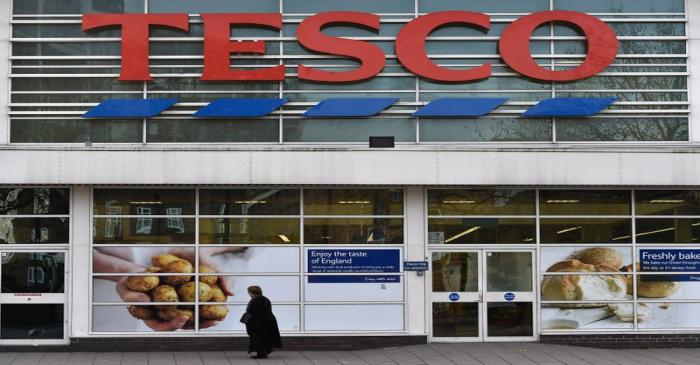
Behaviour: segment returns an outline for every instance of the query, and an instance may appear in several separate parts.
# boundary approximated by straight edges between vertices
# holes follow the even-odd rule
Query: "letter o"
[[[590,77],[603,71],[616,58],[618,45],[617,37],[613,29],[597,18],[584,13],[571,11],[546,11],[531,14],[518,19],[507,27],[502,34],[499,44],[499,50],[502,58],[512,69],[521,74],[535,79],[547,81],[574,81]],[[588,50],[583,64],[570,70],[556,71],[543,68],[535,62],[530,52],[530,38],[533,32],[538,26],[553,21],[569,23],[578,26],[584,33],[588,43]]]

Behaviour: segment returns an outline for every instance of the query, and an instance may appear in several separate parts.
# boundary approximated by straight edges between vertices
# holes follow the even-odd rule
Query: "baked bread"
[[[613,268],[621,267],[623,263],[623,257],[617,250],[603,247],[592,247],[575,252],[568,257],[570,259],[575,259],[587,264],[597,265],[601,265]]]
[[[543,300],[553,301],[624,300],[627,292],[627,284],[623,275],[584,275],[572,274],[570,275],[552,275],[544,277],[541,284]],[[617,270],[606,266],[587,264],[575,259],[570,259],[553,264],[546,272],[616,272]],[[606,306],[606,304],[590,303],[566,303],[553,305],[562,308],[575,308],[598,307]]]
[[[613,312],[620,321],[625,322],[634,322],[634,313],[632,304],[620,303],[608,304],[609,309]],[[637,309],[637,322],[644,322],[648,320],[651,316],[651,311],[649,307],[645,304],[639,302]]]
[[[681,284],[679,282],[667,281],[653,281],[641,280],[637,279],[637,297],[656,298],[665,298],[675,293],[679,289]],[[626,275],[627,289],[628,294],[633,295],[633,288],[632,275]],[[620,269],[620,271],[627,272],[633,272],[632,265],[628,265]],[[640,273],[640,266],[637,262],[637,272]]]

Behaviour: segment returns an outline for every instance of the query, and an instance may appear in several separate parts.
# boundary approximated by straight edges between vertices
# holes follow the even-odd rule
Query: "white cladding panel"
[[[392,150],[379,151],[347,150],[306,151],[302,150],[270,151],[185,151],[181,150],[153,151],[7,150],[0,152],[1,184],[254,184],[353,185],[357,184],[384,185],[616,185],[643,186],[670,185],[700,185],[700,155],[693,149],[666,151],[658,149],[618,151],[613,150],[561,151],[526,150],[516,151],[484,151]]]

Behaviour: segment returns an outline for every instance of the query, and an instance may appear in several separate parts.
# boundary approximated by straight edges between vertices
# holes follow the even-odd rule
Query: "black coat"
[[[268,298],[261,296],[257,296],[249,301],[246,311],[252,316],[246,325],[246,329],[250,339],[248,352],[268,352],[273,348],[278,348],[282,346],[281,342],[281,338],[276,319],[272,311],[271,303]]]

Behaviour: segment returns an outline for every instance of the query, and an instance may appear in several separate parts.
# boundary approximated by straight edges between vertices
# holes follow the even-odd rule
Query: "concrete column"
[[[419,261],[426,260],[425,225],[426,225],[425,214],[425,196],[423,187],[408,187],[406,190],[406,238],[407,246],[406,261]],[[427,335],[426,320],[428,313],[426,309],[426,294],[427,275],[420,276],[415,272],[406,272],[407,289],[406,298],[407,332],[414,335]]]
[[[71,225],[72,239],[70,250],[71,264],[71,278],[70,305],[71,321],[69,335],[73,337],[80,337],[87,336],[89,332],[90,294],[90,287],[91,257],[90,246],[91,224],[90,220],[91,202],[90,186],[77,186],[73,188]]]

